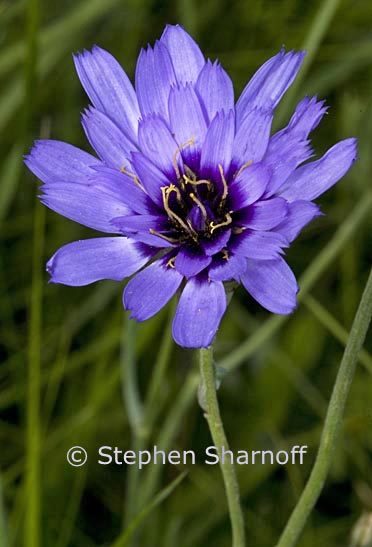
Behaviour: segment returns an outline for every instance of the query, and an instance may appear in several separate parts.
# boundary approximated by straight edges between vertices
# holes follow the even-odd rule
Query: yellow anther
[[[190,184],[194,186],[199,186],[197,185],[206,184],[209,188],[214,185],[209,180],[203,179],[198,180],[196,175],[186,164],[184,167],[185,173],[183,176],[183,178],[185,182],[185,184]]]
[[[167,193],[168,197],[172,192],[175,192],[176,194],[177,199],[178,203],[182,204],[182,199],[180,191],[174,184],[171,184],[168,188]]]
[[[204,220],[207,220],[208,216],[205,207],[201,201],[196,197],[194,193],[190,193],[189,196],[196,204],[199,208],[201,210],[202,214]]]
[[[254,161],[250,160],[249,161],[242,165],[240,168],[233,176],[234,180],[238,175],[240,175],[242,171],[251,165],[252,165],[253,162]]]
[[[163,239],[171,243],[177,243],[179,240],[175,238],[172,238],[163,234],[160,233],[152,229],[149,229],[149,233],[152,235],[154,235]]]
[[[161,187],[162,196],[163,200],[163,205],[166,212],[170,220],[175,222],[185,230],[193,236],[197,235],[195,231],[192,226],[184,222],[182,218],[175,213],[169,206],[169,197],[172,192],[175,192],[178,200],[182,203],[181,195],[179,190],[176,186],[172,184],[173,185]]]
[[[218,164],[218,167],[220,172],[221,178],[223,185],[223,193],[221,199],[222,202],[224,202],[228,194],[228,187],[227,182],[224,175],[223,168],[221,164]]]
[[[229,260],[229,253],[227,249],[223,249],[222,251],[222,255],[223,259],[228,260]]]
[[[174,265],[176,257],[173,257],[169,259],[166,265],[166,266],[174,269],[175,267],[175,265]]]
[[[136,184],[143,190],[145,190],[144,189],[141,183],[136,175],[128,171],[126,167],[124,165],[120,168],[120,172],[128,176],[133,179]]]
[[[209,189],[214,186],[213,185],[212,182],[208,180],[204,179],[196,180],[191,179],[186,175],[184,173],[183,178],[186,184],[190,184],[193,186],[198,186],[203,184],[207,185]]]
[[[177,159],[180,152],[181,151],[177,148],[173,158],[173,167],[174,167],[177,179],[178,180],[180,180],[181,176],[179,168]]]
[[[217,229],[221,227],[226,226],[232,223],[232,218],[230,214],[228,213],[227,212],[225,216],[226,220],[225,221],[218,224],[214,224],[214,222],[211,222],[209,226],[210,226],[210,233],[213,234],[213,232]]]
[[[177,179],[178,180],[182,179],[181,178],[180,172],[178,164],[178,157],[183,149],[187,147],[187,146],[191,146],[195,144],[195,137],[191,137],[191,139],[190,139],[176,149],[176,150],[173,157],[173,164],[175,171]]]
[[[186,164],[184,167],[185,174],[192,180],[195,181],[197,180],[196,175]]]

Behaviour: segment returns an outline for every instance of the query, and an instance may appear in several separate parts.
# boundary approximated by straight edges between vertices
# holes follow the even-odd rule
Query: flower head
[[[321,120],[327,108],[315,98],[305,98],[298,105],[288,125],[276,134],[269,136],[275,108],[297,74],[305,52],[279,52],[261,67],[246,86],[235,105],[232,81],[218,62],[206,61],[197,44],[180,26],[167,26],[160,40],[140,53],[137,64],[134,88],[123,70],[109,53],[97,47],[76,56],[75,63],[80,80],[93,105],[83,115],[82,123],[88,139],[98,158],[63,142],[49,140],[37,141],[26,160],[28,167],[43,181],[41,201],[50,208],[68,218],[109,235],[104,237],[73,242],[59,249],[46,265],[52,282],[78,286],[104,279],[121,280],[136,273],[125,286],[123,304],[139,322],[157,313],[180,288],[181,293],[173,323],[173,336],[177,343],[186,347],[205,347],[211,343],[226,308],[225,282],[233,280],[243,284],[247,291],[263,306],[274,313],[289,314],[295,307],[298,288],[294,274],[281,256],[305,225],[319,214],[319,208],[312,201],[334,184],[347,172],[356,157],[356,139],[347,139],[336,144],[319,160],[302,164],[312,156],[308,136]]]

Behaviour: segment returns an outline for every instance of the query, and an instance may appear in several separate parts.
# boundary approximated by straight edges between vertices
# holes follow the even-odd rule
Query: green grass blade
[[[9,538],[8,533],[7,516],[6,514],[3,493],[3,489],[1,475],[0,477],[0,543],[1,547],[8,547],[9,543],[8,538]]]
[[[28,361],[27,396],[26,454],[25,479],[25,485],[26,515],[24,531],[24,547],[40,547],[41,479],[41,421],[40,410],[41,370],[42,322],[42,289],[43,285],[42,262],[44,238],[45,208],[37,202],[35,209],[34,240],[33,247],[33,268],[31,292],[29,336]]]
[[[135,320],[129,318],[128,313],[125,318],[125,324],[121,341],[121,373],[122,395],[130,425],[133,433],[137,434],[142,427],[143,417],[143,407],[138,388],[136,365],[136,336],[138,327]]]
[[[330,26],[340,4],[342,0],[327,0],[320,3],[320,6],[315,15],[312,24],[306,37],[301,47],[307,51],[305,58],[299,73],[282,102],[275,123],[278,128],[284,122],[293,108],[293,104],[297,96],[301,85],[308,72],[311,65],[324,38]]]
[[[46,28],[41,30],[39,34],[39,40],[40,50],[47,51],[53,48],[63,46],[65,50],[69,48],[69,40],[66,40],[66,36],[78,36],[82,30],[111,10],[120,3],[120,0],[107,0],[103,2],[100,0],[87,0],[80,3],[65,16],[56,22],[51,24]],[[27,53],[27,46],[25,42],[19,41],[3,50],[0,55],[0,77],[4,75],[23,61]]]
[[[1,196],[0,205],[0,224],[3,222],[8,212],[16,193],[20,176],[22,169],[22,154],[23,146],[17,142],[11,150],[1,170],[0,177],[0,192]]]
[[[345,346],[348,339],[348,332],[337,320],[334,316],[330,313],[314,298],[310,295],[307,295],[303,300],[304,304],[327,330],[340,342]],[[358,357],[360,362],[371,375],[372,373],[372,356],[363,348]]]
[[[171,494],[184,479],[188,473],[185,472],[180,475],[167,486],[158,493],[154,498],[139,514],[132,522],[124,531],[122,535],[113,543],[111,547],[124,547],[128,546],[130,540],[137,529],[147,516]]]

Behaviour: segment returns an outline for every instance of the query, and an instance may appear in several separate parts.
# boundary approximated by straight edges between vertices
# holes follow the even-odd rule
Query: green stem
[[[216,386],[215,370],[213,362],[213,351],[211,345],[208,349],[200,348],[200,371],[202,386],[204,392],[206,417],[214,444],[217,448],[220,460],[220,465],[223,477],[227,498],[232,529],[233,540],[232,547],[245,547],[245,533],[243,516],[240,501],[239,488],[233,464],[228,457],[223,464],[221,460],[222,448],[229,450],[228,444],[224,430],[217,399]]]
[[[344,410],[354,374],[359,353],[362,347],[372,317],[372,269],[354,320],[333,390],[328,409],[318,452],[314,466],[304,490],[276,547],[291,547],[295,545],[310,513],[314,506],[320,494],[326,479],[332,460],[335,446],[341,430]]]

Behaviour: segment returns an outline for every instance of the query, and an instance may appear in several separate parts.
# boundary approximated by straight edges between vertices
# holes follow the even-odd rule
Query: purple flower
[[[136,273],[127,285],[123,297],[124,307],[140,322],[156,314],[180,288],[181,293],[173,323],[173,335],[176,342],[184,347],[205,347],[211,344],[226,308],[225,281],[239,281],[259,303],[271,312],[285,315],[295,310],[298,287],[295,277],[281,255],[307,223],[320,214],[319,209],[312,201],[343,177],[356,158],[356,139],[346,139],[333,146],[321,159],[303,164],[313,156],[308,135],[319,123],[326,110],[324,103],[307,97],[299,103],[288,125],[271,137],[270,131],[275,108],[297,74],[306,52],[281,51],[262,66],[246,86],[235,105],[232,81],[218,62],[206,61],[197,44],[180,26],[167,26],[160,40],[140,53],[137,64],[134,89],[124,71],[109,53],[97,47],[74,58],[80,81],[93,104],[83,115],[82,123],[89,141],[99,159],[66,143],[49,140],[37,141],[26,160],[28,167],[43,183],[41,201],[59,214],[108,235],[104,237],[73,242],[59,249],[46,265],[52,282],[79,286],[103,279],[121,280]]]

